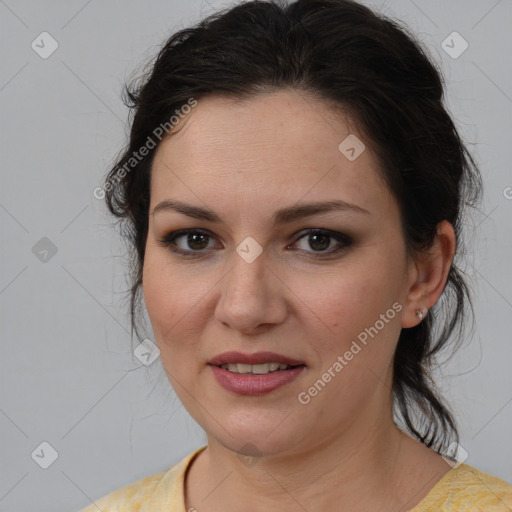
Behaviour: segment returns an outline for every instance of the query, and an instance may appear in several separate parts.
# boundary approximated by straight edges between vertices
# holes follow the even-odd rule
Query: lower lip
[[[234,373],[219,367],[210,365],[217,381],[223,387],[228,390],[241,395],[263,395],[291,382],[299,376],[305,368],[305,366],[300,366],[287,370],[277,371],[262,375],[242,374]]]

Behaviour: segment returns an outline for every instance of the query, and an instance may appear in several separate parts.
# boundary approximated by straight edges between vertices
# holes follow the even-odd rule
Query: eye
[[[300,248],[299,250],[311,253],[320,253],[320,256],[324,254],[331,254],[336,253],[350,246],[354,242],[351,238],[341,233],[320,229],[311,229],[307,231],[294,242],[294,246],[300,241],[304,239],[304,246],[308,246],[312,248],[312,251],[307,248]],[[332,248],[332,241],[334,240],[338,243],[338,247]]]
[[[212,239],[212,235],[205,231],[196,229],[186,229],[173,232],[160,239],[159,244],[175,253],[181,254],[188,257],[199,257],[208,252],[214,247],[208,247],[209,243]],[[300,251],[310,253],[317,253],[318,257],[339,252],[353,244],[353,240],[344,234],[323,229],[310,229],[303,233],[292,245],[297,245],[298,242],[306,238],[304,245],[307,245],[314,250],[306,248],[299,248]],[[338,247],[332,247],[333,239],[337,242]]]
[[[159,240],[159,244],[169,249],[173,252],[189,256],[195,256],[194,253],[199,253],[196,255],[206,252],[205,249],[208,249],[208,242],[211,238],[211,235],[204,231],[195,229],[191,229],[187,230],[180,230],[169,234]]]

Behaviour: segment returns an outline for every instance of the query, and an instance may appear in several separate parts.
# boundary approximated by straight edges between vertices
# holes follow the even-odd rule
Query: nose
[[[215,318],[225,326],[244,334],[253,335],[282,323],[286,317],[288,308],[286,293],[287,289],[281,278],[272,267],[264,251],[258,258],[250,263],[246,261],[235,252],[232,267],[220,284],[221,293],[215,309]]]

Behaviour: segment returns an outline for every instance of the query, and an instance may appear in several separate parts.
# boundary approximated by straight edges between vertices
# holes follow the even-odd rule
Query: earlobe
[[[417,318],[421,321],[426,315],[428,312],[429,311],[425,308],[421,308],[417,310],[416,311],[416,318]]]
[[[442,221],[438,226],[436,236],[432,245],[427,251],[417,256],[412,264],[413,268],[414,281],[409,288],[404,314],[402,318],[402,327],[407,328],[416,326],[424,319],[429,310],[438,300],[444,289],[456,250],[456,236],[452,225],[447,221]]]

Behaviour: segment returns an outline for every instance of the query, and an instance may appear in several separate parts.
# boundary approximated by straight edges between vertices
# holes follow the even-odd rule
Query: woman
[[[453,417],[433,388],[429,370],[436,354],[460,328],[470,294],[454,260],[460,249],[462,219],[466,208],[478,203],[482,178],[442,103],[443,89],[440,75],[413,37],[397,24],[350,0],[299,0],[288,5],[259,1],[239,4],[171,37],[161,50],[148,77],[128,94],[134,112],[129,145],[106,179],[105,188],[109,210],[126,224],[126,235],[133,252],[132,322],[136,332],[142,292],[165,372],[184,406],[207,433],[208,442],[164,473],[152,475],[101,498],[83,512],[120,510],[183,511],[351,510],[412,511],[511,510],[512,486],[451,457],[459,439]]]

